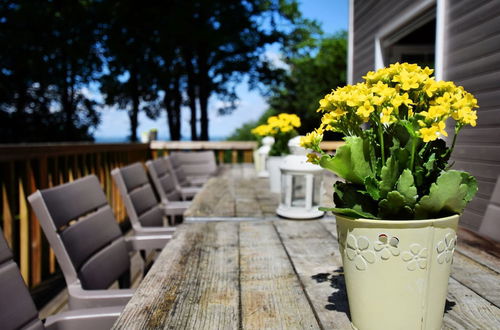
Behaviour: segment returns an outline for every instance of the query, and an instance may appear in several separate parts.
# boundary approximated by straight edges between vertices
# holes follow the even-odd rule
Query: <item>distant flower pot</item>
[[[148,136],[149,140],[149,142],[153,141],[158,139],[158,131],[155,129],[151,129],[149,132]]]
[[[148,143],[149,141],[149,132],[142,132],[140,136],[140,139],[141,143]]]
[[[456,232],[460,215],[437,219],[394,221],[357,219],[336,215],[339,246],[342,257],[352,325],[353,329],[364,330],[419,329],[441,329],[453,254],[456,246]]]
[[[281,189],[281,177],[280,166],[285,157],[281,156],[269,156],[267,159],[267,170],[269,174],[270,190],[274,193],[279,193]]]

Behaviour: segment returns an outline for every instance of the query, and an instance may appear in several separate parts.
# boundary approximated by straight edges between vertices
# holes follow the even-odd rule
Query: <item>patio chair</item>
[[[179,194],[183,201],[191,199],[202,189],[199,187],[182,187],[178,181],[175,172],[166,158],[158,158],[158,159],[146,161],[146,164],[154,185],[161,198],[162,202],[167,203],[170,201],[179,199]]]
[[[0,328],[5,330],[18,329],[69,329],[73,330],[88,329],[109,329],[113,324],[123,308],[123,306],[118,306],[95,309],[84,309],[61,313],[47,318],[44,324],[38,317],[38,312],[30,294],[13,259],[12,254],[3,236],[2,230],[0,228]]]
[[[108,289],[117,279],[121,287],[129,286],[130,278],[130,261],[129,252],[162,249],[172,236],[169,235],[131,236],[123,237],[120,229],[98,181],[96,175],[90,175],[75,181],[44,190],[39,190],[27,197],[55,254],[66,281],[68,289],[70,309],[88,308],[93,307],[125,305],[134,293],[132,289]]]
[[[164,232],[171,233],[176,229],[172,227],[163,227],[163,219],[166,215],[169,219],[172,225],[175,221],[175,216],[182,215],[189,206],[191,202],[183,201],[173,201],[165,200],[164,203],[159,202],[148,179],[147,174],[142,164],[138,162],[125,167],[113,169],[111,173],[113,178],[119,189],[121,195],[125,203],[126,209],[133,228],[138,235],[152,233],[160,233]]]
[[[176,171],[180,170],[184,173],[180,176],[185,175],[187,181],[194,185],[204,184],[208,179],[216,174],[218,169],[216,163],[214,151],[185,152],[181,151],[177,151],[170,154],[170,159],[173,166]]]
[[[192,187],[198,187],[198,188],[202,187],[206,180],[205,178],[195,179],[197,178],[190,178],[189,180],[180,164],[175,162],[172,158],[168,156],[164,156],[163,158],[172,169],[175,176],[180,186],[185,188]]]

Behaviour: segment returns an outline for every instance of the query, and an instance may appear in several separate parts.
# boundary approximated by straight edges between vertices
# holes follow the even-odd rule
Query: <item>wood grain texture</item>
[[[305,295],[300,282],[297,277],[274,227],[270,222],[240,223],[240,272],[242,329],[320,329],[312,309]]]
[[[500,329],[500,309],[489,303],[480,296],[454,279],[450,278],[448,289],[448,295],[447,302],[449,309],[444,315],[443,329],[463,330],[476,329]]]
[[[318,220],[306,221],[279,221],[274,222],[286,250],[303,285],[308,297],[312,304],[323,329],[350,329],[350,322],[348,316],[349,310],[342,267],[342,262],[338,247],[337,241]]]
[[[451,276],[459,282],[472,290],[491,303],[500,308],[500,290],[498,290],[500,282],[500,275],[496,272],[484,266],[464,255],[456,251],[453,258],[452,271]]]
[[[191,205],[183,215],[189,221],[196,220],[192,218],[202,218],[211,217],[215,218],[226,217],[235,217],[262,218],[276,215],[274,214],[279,202],[279,194],[269,192],[269,183],[267,179],[257,178],[252,164],[234,164],[222,167],[220,175],[209,180],[195,197]]]
[[[167,245],[125,309],[113,329],[239,329],[239,284],[238,227],[236,223],[226,223],[187,225],[179,229],[175,239]]]

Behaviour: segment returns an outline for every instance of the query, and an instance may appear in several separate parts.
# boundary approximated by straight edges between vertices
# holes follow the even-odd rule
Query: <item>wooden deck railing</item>
[[[155,158],[176,150],[214,150],[218,163],[253,162],[253,152],[257,147],[256,141],[239,142],[228,141],[218,142],[197,141],[193,142],[169,142],[155,141],[150,144],[100,144],[84,143],[5,145],[0,145],[0,192],[1,196],[0,211],[0,225],[19,265],[23,278],[30,288],[36,288],[52,277],[57,271],[57,264],[55,258],[27,201],[27,196],[38,190],[68,182],[89,174],[97,175],[111,205],[117,219],[121,223],[126,217],[126,212],[118,191],[112,182],[110,171],[115,167],[119,167],[138,161],[145,161],[150,158]],[[338,146],[339,142],[325,142],[322,148],[334,151]]]

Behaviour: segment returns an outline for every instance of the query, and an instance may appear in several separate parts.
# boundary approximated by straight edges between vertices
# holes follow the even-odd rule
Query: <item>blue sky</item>
[[[217,100],[211,100],[209,111],[209,133],[212,138],[222,138],[227,136],[244,123],[256,119],[268,108],[265,99],[256,91],[249,91],[246,84],[242,83],[237,89],[240,100],[237,108],[231,115],[221,116],[216,114]],[[325,33],[332,34],[343,29],[347,30],[348,24],[348,0],[302,0],[299,5],[304,17],[314,19],[320,22]],[[129,121],[127,112],[108,107],[102,110],[101,123],[95,132],[96,140],[125,139],[129,134]],[[158,129],[160,139],[168,139],[168,127],[165,113],[155,120],[151,120],[141,113],[139,119],[138,135],[152,128]],[[182,113],[182,132],[183,138],[189,138],[189,113],[187,109]],[[269,55],[278,58],[278,54],[269,51]]]

